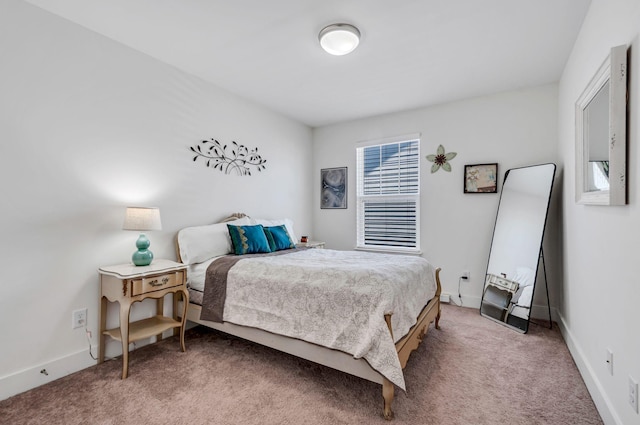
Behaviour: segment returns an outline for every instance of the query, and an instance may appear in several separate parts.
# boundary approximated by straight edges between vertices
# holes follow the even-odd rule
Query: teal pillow
[[[267,253],[271,251],[264,229],[262,225],[254,225],[238,226],[227,224],[235,255],[238,255],[254,253]]]
[[[295,244],[292,240],[284,224],[277,226],[273,226],[265,227],[264,229],[271,251],[276,251],[286,249],[294,248]]]

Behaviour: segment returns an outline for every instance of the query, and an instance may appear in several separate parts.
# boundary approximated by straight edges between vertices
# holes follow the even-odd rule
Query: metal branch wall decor
[[[257,147],[252,150],[250,150],[245,146],[233,141],[229,147],[231,151],[227,152],[227,145],[223,145],[215,139],[204,140],[194,147],[190,147],[191,151],[196,154],[193,158],[194,163],[201,156],[206,162],[206,166],[218,169],[226,174],[230,174],[235,171],[237,175],[251,175],[251,167],[255,167],[259,171],[265,169],[266,160],[259,155]]]

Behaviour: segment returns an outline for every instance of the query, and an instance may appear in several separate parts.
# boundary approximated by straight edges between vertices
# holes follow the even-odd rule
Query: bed
[[[412,351],[416,349],[425,336],[431,323],[437,328],[440,316],[440,271],[421,257],[353,251],[342,251],[298,247],[291,220],[264,220],[251,218],[243,214],[234,214],[220,223],[186,228],[179,231],[175,241],[178,259],[187,265],[187,280],[190,296],[187,316],[188,320],[381,384],[384,404],[382,414],[387,421],[394,417],[391,407],[396,386],[405,390],[403,370]],[[265,251],[245,250],[254,243],[252,233],[264,231],[269,248]]]

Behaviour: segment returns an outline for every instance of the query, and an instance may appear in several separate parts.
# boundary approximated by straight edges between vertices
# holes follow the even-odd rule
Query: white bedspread
[[[419,312],[436,293],[435,268],[422,257],[322,249],[310,249],[286,255],[246,259],[238,262],[228,273],[227,294],[223,319],[239,325],[250,326],[349,353],[356,358],[363,358],[376,370],[400,388],[405,389],[405,382],[394,344],[384,318],[384,314],[391,313],[395,341],[401,339],[415,323]]]

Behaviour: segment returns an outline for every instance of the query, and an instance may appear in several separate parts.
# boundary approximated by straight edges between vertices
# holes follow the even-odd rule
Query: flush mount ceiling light
[[[325,51],[333,55],[344,55],[353,51],[359,45],[360,34],[359,30],[354,26],[342,23],[338,23],[327,26],[321,30],[318,37],[320,42],[320,44]]]

